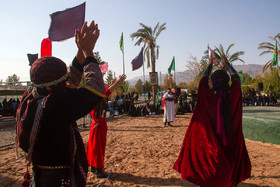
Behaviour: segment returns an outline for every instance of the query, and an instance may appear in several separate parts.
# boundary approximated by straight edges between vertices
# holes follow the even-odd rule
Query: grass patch
[[[251,140],[256,141],[260,141],[266,143],[271,143],[280,145],[280,120],[278,119],[259,117],[248,115],[248,116],[243,114],[243,129],[244,137]]]

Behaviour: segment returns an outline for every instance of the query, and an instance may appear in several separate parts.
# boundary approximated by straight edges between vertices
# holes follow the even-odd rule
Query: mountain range
[[[263,68],[263,65],[253,64],[245,64],[243,65],[234,65],[234,68],[238,71],[242,71],[243,73],[247,73],[252,77],[253,77],[261,73]],[[192,80],[193,78],[191,75],[190,70],[185,70],[187,71],[180,72],[176,72],[176,76],[175,81],[176,79],[176,84],[178,84],[181,82],[188,82]],[[143,82],[143,76],[138,76],[134,78],[129,80],[128,81],[130,86],[135,86],[136,83],[140,78]],[[166,75],[162,73],[161,76],[161,81],[160,79],[160,75],[158,75],[159,80],[159,84],[163,83],[163,81]],[[145,80],[149,80],[149,76],[147,75],[145,75]]]

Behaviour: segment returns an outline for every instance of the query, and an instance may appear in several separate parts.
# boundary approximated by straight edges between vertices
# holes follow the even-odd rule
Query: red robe
[[[188,127],[179,156],[173,167],[177,171],[181,173],[181,178],[189,181],[200,186],[214,187],[230,187],[250,177],[251,173],[251,165],[244,139],[242,129],[242,96],[239,79],[235,79],[232,84],[229,96],[232,116],[231,119],[233,130],[232,136],[227,137],[227,146],[222,146],[216,134],[217,114],[217,97],[210,89],[208,83],[208,76],[201,79],[198,92],[198,100],[191,120]]]
[[[92,116],[92,121],[90,129],[90,134],[87,146],[87,156],[88,164],[94,167],[99,168],[104,168],[104,161],[106,144],[107,130],[106,118],[105,116],[100,119],[96,118],[97,107],[96,108],[90,112],[91,118]],[[109,91],[107,86],[106,89],[106,95],[107,97],[111,94],[110,89]]]

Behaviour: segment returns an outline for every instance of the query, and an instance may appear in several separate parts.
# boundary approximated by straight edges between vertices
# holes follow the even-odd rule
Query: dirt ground
[[[108,173],[112,168],[112,174],[110,178],[103,186],[187,186],[191,187],[196,185],[180,179],[180,174],[173,170],[172,167],[178,156],[191,115],[190,113],[185,115],[178,115],[172,127],[167,127],[163,128],[162,115],[145,117],[132,117],[124,116],[107,122],[108,126],[107,142],[105,164],[105,169]],[[280,186],[280,145],[266,144],[260,142],[256,142],[246,139],[246,144],[252,164],[252,177],[244,181],[238,185],[239,187],[250,186]],[[21,151],[19,159],[16,159],[16,155],[14,145],[9,145],[0,147],[0,186],[18,186],[23,177],[24,170],[24,163],[23,154]],[[88,186],[96,186],[105,179],[96,179],[93,174],[88,172]],[[81,127],[81,133],[86,146],[89,134],[89,123],[86,128]],[[79,124],[84,122],[80,119]],[[3,135],[1,133],[1,140]]]

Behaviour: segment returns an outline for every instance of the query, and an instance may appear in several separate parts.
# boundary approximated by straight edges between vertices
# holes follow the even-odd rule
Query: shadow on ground
[[[113,173],[110,179],[112,181],[119,181],[123,182],[128,183],[139,185],[143,185],[156,186],[159,184],[162,186],[175,186],[173,185],[180,186],[193,187],[197,186],[186,181],[176,178],[169,178],[167,179],[155,177],[147,177],[137,176],[126,173]]]

